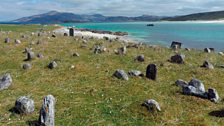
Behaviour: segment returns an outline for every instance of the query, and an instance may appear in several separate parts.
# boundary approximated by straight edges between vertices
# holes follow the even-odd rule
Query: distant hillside
[[[38,15],[36,15],[28,17],[21,18],[13,21],[11,22],[18,23],[33,23],[48,24],[61,23],[65,23],[84,22],[119,22],[121,21],[125,22],[132,21],[157,21],[161,19],[163,17],[155,16],[145,15],[137,17],[133,17],[117,16],[112,17],[108,16],[104,16],[99,14],[89,15],[80,15],[71,13],[63,12],[52,11],[50,12]]]
[[[224,11],[214,11],[216,12],[211,12],[199,13],[182,16],[178,16],[174,17],[163,18],[162,20],[175,21],[181,21],[196,20],[215,20],[224,19]]]

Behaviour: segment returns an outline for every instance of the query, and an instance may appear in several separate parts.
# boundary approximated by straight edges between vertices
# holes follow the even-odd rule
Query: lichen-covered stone
[[[34,101],[31,99],[25,96],[21,96],[23,97],[18,98],[15,103],[15,107],[16,111],[17,111],[21,114],[25,114],[34,112],[35,106],[34,105]]]

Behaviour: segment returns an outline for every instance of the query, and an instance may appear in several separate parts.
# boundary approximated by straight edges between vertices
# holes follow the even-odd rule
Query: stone
[[[56,62],[57,61],[53,61],[49,63],[48,67],[49,69],[53,69],[57,67],[58,66]]]
[[[67,37],[69,35],[66,33],[64,33],[64,36]]]
[[[208,61],[204,61],[203,65],[200,67],[203,67],[209,69],[214,69],[214,66]]]
[[[211,53],[211,50],[209,48],[206,48],[205,47],[204,52],[209,53]]]
[[[39,121],[39,125],[48,126],[55,126],[55,100],[54,96],[50,95],[49,95],[45,97],[41,108],[40,110]]]
[[[34,102],[33,100],[25,96],[21,96],[23,97],[18,98],[15,103],[15,107],[16,111],[20,114],[26,114],[34,112],[35,107]]]
[[[30,63],[27,63],[23,64],[22,68],[25,70],[28,70],[32,68],[32,65]]]
[[[171,61],[172,63],[183,64],[184,62],[185,55],[182,55],[178,54],[176,55],[175,55],[171,57]]]
[[[127,49],[125,45],[124,47],[119,48],[116,50],[115,51],[116,54],[119,55],[125,55],[127,53]]]
[[[128,75],[131,76],[138,76],[143,77],[145,75],[140,71],[136,70],[132,70],[128,72]]]
[[[5,43],[10,43],[10,38],[5,38]]]
[[[136,61],[140,62],[144,62],[145,60],[144,55],[140,55],[136,57],[135,60]]]
[[[75,54],[74,52],[72,56],[77,57],[81,56],[78,54],[80,53],[75,52]]]
[[[56,35],[54,34],[51,35],[53,36],[51,37],[56,38]]]
[[[191,51],[191,49],[189,48],[185,48],[186,51]]]
[[[45,58],[43,57],[45,56],[41,53],[38,53],[37,56],[39,59]]]
[[[188,86],[188,83],[185,81],[180,79],[176,81],[175,84],[180,87],[184,87]]]
[[[23,53],[27,53],[33,50],[31,49],[33,48],[29,48],[27,47],[25,48]]]
[[[158,102],[152,99],[148,99],[150,100],[143,101],[145,102],[141,105],[147,107],[148,111],[150,112],[161,111],[161,110],[160,106]]]
[[[217,103],[219,101],[219,97],[218,93],[215,89],[211,88],[209,89],[208,90],[208,99],[213,102]]]
[[[27,60],[30,61],[34,59],[35,57],[35,53],[31,51],[27,52]]]
[[[0,77],[0,90],[8,89],[8,88],[12,83],[12,79],[10,74],[8,73]]]
[[[74,28],[69,28],[69,36],[74,36]]]
[[[224,56],[224,52],[219,52],[218,54],[222,56]]]
[[[173,41],[171,45],[171,49],[177,50],[175,49],[181,49],[182,43],[181,42],[177,42]]]
[[[147,78],[152,80],[156,80],[157,76],[157,66],[154,64],[149,64],[147,67],[146,72],[146,76]]]
[[[94,54],[98,54],[106,51],[107,50],[104,46],[96,45],[94,48]]]
[[[205,92],[205,88],[204,85],[200,80],[196,79],[192,79],[188,84],[191,86],[195,87],[197,90],[197,91],[201,92]]]
[[[21,44],[21,41],[17,39],[15,40],[15,44]]]
[[[112,75],[114,76],[118,78],[118,79],[129,80],[128,76],[125,72],[124,70],[116,70],[114,74]]]

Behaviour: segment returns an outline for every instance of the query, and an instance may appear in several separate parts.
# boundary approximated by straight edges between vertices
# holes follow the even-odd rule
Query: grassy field
[[[13,126],[18,126],[31,125],[33,121],[38,120],[39,112],[44,96],[51,94],[56,97],[56,126],[69,126],[120,125],[138,125],[147,126],[162,125],[175,126],[194,125],[196,126],[203,125],[207,126],[224,125],[224,119],[208,113],[222,111],[224,103],[222,100],[217,105],[208,100],[195,97],[182,95],[180,88],[175,86],[175,81],[178,79],[189,81],[193,78],[200,79],[204,84],[206,89],[213,87],[218,91],[221,99],[224,97],[224,69],[220,68],[216,68],[213,70],[207,70],[199,67],[207,59],[217,65],[224,64],[224,57],[214,53],[209,54],[202,51],[194,50],[189,52],[181,49],[180,52],[186,55],[186,60],[184,65],[173,64],[167,61],[171,56],[175,54],[172,50],[160,47],[152,48],[154,47],[143,46],[139,49],[133,48],[128,48],[127,55],[123,56],[115,55],[113,50],[123,46],[123,43],[115,41],[111,43],[105,40],[88,39],[88,48],[79,48],[82,44],[82,39],[78,38],[58,36],[55,38],[50,37],[52,34],[38,37],[37,35],[31,36],[31,32],[35,32],[41,28],[48,32],[56,27],[50,26],[44,27],[40,25],[32,26],[18,26],[0,25],[0,28],[4,31],[12,31],[9,35],[5,33],[0,33],[0,74],[11,73],[13,80],[13,85],[7,90],[0,91],[0,125],[4,126],[8,125]],[[118,80],[112,76],[116,69],[123,69],[127,72],[133,69],[139,70],[145,73],[147,65],[154,62],[158,67],[158,76],[157,81],[152,81],[145,78],[130,78],[129,81]],[[8,111],[14,107],[15,101],[19,96],[30,96],[35,102],[35,112],[28,115],[19,115]],[[31,61],[32,69],[26,71],[21,68],[22,64],[25,63],[26,56],[23,52],[25,47],[32,47],[35,53],[43,53],[44,59],[35,59]],[[148,112],[146,108],[142,107],[141,104],[145,99],[154,99],[160,103],[162,111],[154,114]],[[94,44],[103,44],[109,51],[101,54],[94,54],[92,48]],[[47,68],[48,63],[55,59],[60,60],[56,69],[51,70]],[[144,54],[146,61],[142,63],[136,62],[133,59],[140,54]],[[19,45],[14,45],[14,39],[20,39],[23,43]],[[5,44],[4,40],[7,36],[11,38],[11,43]],[[78,52],[81,57],[72,57],[73,52]],[[27,35],[29,38],[21,38],[21,35]],[[35,44],[38,40],[42,41],[40,45]],[[71,65],[75,65],[75,69],[70,69]],[[224,116],[224,111],[221,115]]]

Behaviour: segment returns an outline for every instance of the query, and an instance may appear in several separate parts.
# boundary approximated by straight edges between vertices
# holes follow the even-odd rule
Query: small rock
[[[144,62],[145,60],[144,55],[140,55],[136,57],[135,60],[135,61]]]
[[[64,33],[64,36],[67,37],[68,35],[68,33]]]
[[[171,49],[177,50],[175,49],[181,49],[182,43],[173,41],[171,45]]]
[[[213,102],[217,103],[219,101],[219,97],[218,93],[215,89],[211,88],[209,89],[208,90],[208,99]]]
[[[128,72],[128,75],[131,76],[138,76],[143,77],[145,75],[140,71],[136,70],[132,70]]]
[[[171,57],[171,61],[172,63],[183,64],[184,62],[185,55],[181,55],[177,54],[178,55],[175,55]]]
[[[80,53],[75,52],[72,56],[77,57],[81,56],[78,54]]]
[[[222,52],[217,53],[222,56],[224,56],[224,53]]]
[[[94,54],[98,54],[106,51],[107,49],[103,46],[96,45],[94,48]]]
[[[119,55],[125,55],[127,53],[127,49],[125,45],[124,47],[119,48],[116,50],[115,51],[116,54]]]
[[[161,111],[161,110],[160,106],[158,102],[152,99],[148,100],[147,100],[141,105],[147,107],[148,111],[150,112]]]
[[[29,48],[27,47],[25,48],[23,53],[27,53],[33,50],[31,49],[33,48]]]
[[[211,53],[211,50],[209,48],[206,48],[205,47],[204,52],[209,53]]]
[[[21,44],[21,41],[17,39],[15,40],[15,44]]]
[[[57,67],[58,66],[56,62],[54,61],[53,61],[49,63],[48,68],[53,69]]]
[[[191,49],[189,48],[185,48],[186,51],[191,51]]]
[[[201,67],[203,67],[209,69],[214,69],[214,67],[209,61],[205,61]]]
[[[51,37],[56,38],[56,35],[54,34],[51,35],[53,36]]]
[[[10,38],[5,38],[5,43],[10,43]]]
[[[39,53],[38,52],[37,57],[40,59],[44,58],[43,54]]]
[[[32,68],[32,65],[28,63],[24,63],[26,64],[23,64],[22,68],[25,70],[28,70]]]
[[[34,112],[35,106],[34,105],[34,101],[31,99],[25,96],[21,96],[23,97],[18,98],[15,103],[15,107],[16,111],[17,111],[21,114],[26,114]]]
[[[41,108],[40,110],[39,121],[39,125],[48,126],[54,126],[55,124],[55,98],[51,95],[49,95],[45,97]]]
[[[11,75],[7,73],[7,74],[4,75],[0,77],[0,90],[2,90],[6,89],[12,84],[12,80]]]
[[[35,57],[35,56],[34,52],[30,51],[28,52],[27,53],[27,60],[30,61],[34,59]]]
[[[118,79],[129,80],[128,76],[125,72],[124,70],[116,70],[114,74],[112,75],[114,76],[118,78]]]
[[[180,79],[176,81],[175,84],[180,87],[184,87],[188,86],[188,83],[187,82]]]
[[[147,67],[146,72],[146,76],[147,78],[152,80],[156,80],[157,76],[157,66],[154,64],[149,64]]]

